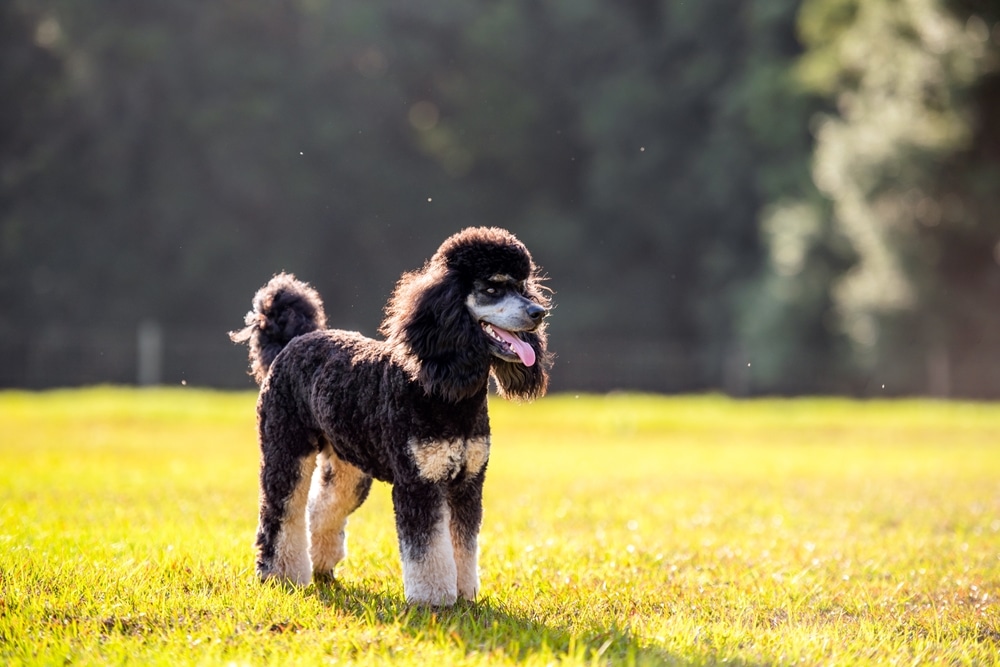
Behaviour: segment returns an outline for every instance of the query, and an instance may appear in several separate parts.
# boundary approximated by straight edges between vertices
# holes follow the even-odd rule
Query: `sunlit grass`
[[[380,484],[349,524],[349,555],[335,584],[296,589],[260,584],[253,577],[251,542],[255,525],[257,457],[252,395],[176,390],[140,391],[102,389],[38,394],[0,393],[0,662],[10,664],[327,664],[510,664],[815,663],[995,664],[1000,645],[1000,407],[980,404],[814,400],[736,402],[714,397],[561,396],[522,406],[492,401],[493,439],[482,540],[482,600],[437,613],[404,605],[388,487]]]

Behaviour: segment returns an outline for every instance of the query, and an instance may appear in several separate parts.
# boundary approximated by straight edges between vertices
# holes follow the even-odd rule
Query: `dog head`
[[[488,375],[492,372],[501,395],[508,398],[529,399],[544,395],[552,356],[548,353],[544,319],[551,305],[539,273],[525,246],[509,232],[495,228],[469,228],[447,239],[420,271],[404,275],[399,282],[387,308],[382,330],[389,338],[402,344],[417,366],[417,377],[427,392],[454,401],[472,396],[485,387]]]

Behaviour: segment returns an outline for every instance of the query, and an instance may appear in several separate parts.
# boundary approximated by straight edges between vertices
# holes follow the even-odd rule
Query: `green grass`
[[[251,548],[257,500],[253,396],[184,390],[96,390],[0,395],[0,663],[9,664],[506,664],[997,664],[1000,648],[1000,405],[908,401],[859,403],[841,400],[732,401],[717,397],[559,396],[528,405],[492,404],[493,443],[481,540],[482,600],[434,612],[404,604],[388,487],[379,484],[349,524],[349,554],[335,583],[292,589],[255,581]]]

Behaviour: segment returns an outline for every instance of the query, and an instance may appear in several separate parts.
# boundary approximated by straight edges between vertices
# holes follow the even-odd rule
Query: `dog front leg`
[[[457,595],[472,602],[476,598],[479,588],[478,559],[478,536],[482,519],[482,496],[484,477],[483,471],[470,476],[466,474],[453,482],[449,490],[448,502],[450,510],[450,529],[455,556],[457,575]]]
[[[451,535],[451,513],[442,488],[436,484],[420,482],[405,484],[397,482],[393,487],[392,493],[402,564],[404,591],[407,602],[435,606],[446,606],[454,604],[457,598],[457,577],[456,564]]]

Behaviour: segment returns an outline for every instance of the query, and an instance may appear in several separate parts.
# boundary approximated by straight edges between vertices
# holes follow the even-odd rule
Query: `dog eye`
[[[486,293],[490,295],[494,295],[498,292],[497,288],[493,287],[487,287],[485,290]]]

